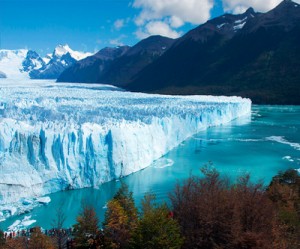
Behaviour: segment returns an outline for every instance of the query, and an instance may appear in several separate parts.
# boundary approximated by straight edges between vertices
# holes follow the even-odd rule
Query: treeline
[[[214,168],[208,166],[201,169],[205,177],[192,176],[182,183],[176,185],[174,191],[169,194],[170,204],[158,203],[154,195],[150,194],[145,195],[139,212],[135,204],[133,197],[126,184],[122,185],[111,201],[107,205],[107,210],[101,227],[94,208],[83,204],[81,213],[77,216],[77,222],[73,227],[72,236],[67,235],[62,228],[65,217],[61,209],[58,210],[56,220],[56,232],[50,236],[43,234],[39,228],[35,228],[29,239],[24,237],[5,239],[4,234],[0,232],[0,248],[25,248],[32,249],[75,248],[148,249],[177,249],[181,248],[186,249],[196,248],[209,249],[300,249],[300,176],[296,170],[289,170],[276,175],[267,189],[260,183],[251,183],[249,175],[242,176],[233,184],[226,178],[221,176]]]

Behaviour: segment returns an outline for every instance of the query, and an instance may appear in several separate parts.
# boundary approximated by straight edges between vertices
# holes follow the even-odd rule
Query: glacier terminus
[[[237,97],[189,96],[172,96],[136,93],[127,92],[109,85],[58,83],[48,80],[27,80],[17,81],[10,79],[0,79],[0,206],[10,205],[21,201],[26,202],[27,198],[37,198],[58,191],[98,186],[102,183],[123,177],[145,168],[188,138],[202,130],[212,126],[221,125],[241,116],[251,114],[251,100]]]

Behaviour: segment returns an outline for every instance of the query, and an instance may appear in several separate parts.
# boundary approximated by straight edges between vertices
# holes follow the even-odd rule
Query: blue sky
[[[26,48],[35,50],[42,54],[51,52],[57,44],[67,44],[75,50],[93,52],[107,46],[116,46],[124,44],[133,45],[142,39],[150,35],[158,34],[176,38],[180,36],[192,28],[208,20],[225,12],[238,13],[242,12],[251,6],[260,11],[266,11],[276,6],[281,0],[263,0],[259,1],[253,0],[0,0],[0,21],[1,49],[11,49]]]

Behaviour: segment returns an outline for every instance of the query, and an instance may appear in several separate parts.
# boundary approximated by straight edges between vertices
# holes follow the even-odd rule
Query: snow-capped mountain
[[[0,50],[0,71],[4,74],[5,74],[7,78],[17,79],[22,78],[29,78],[28,72],[22,71],[23,67],[22,63],[26,58],[28,51],[29,50],[22,49],[18,50]]]
[[[58,45],[54,50],[52,54],[48,54],[43,58],[36,52],[32,50],[21,49],[19,50],[0,50],[0,70],[3,76],[6,75],[7,78],[15,79],[19,78],[46,79],[57,79],[60,74],[67,68],[72,65],[76,62],[85,58],[93,54],[90,53],[85,53],[72,50],[68,45]]]
[[[87,57],[92,55],[93,54],[88,52],[86,53],[72,50],[67,44],[65,45],[58,45],[55,49],[52,56],[54,57],[52,58],[60,58],[69,53],[71,57],[75,59],[76,61],[81,60]]]
[[[46,64],[44,60],[34,51],[30,50],[28,50],[26,57],[22,63],[22,67],[21,71],[24,72],[30,72],[33,70],[37,70],[43,68]]]

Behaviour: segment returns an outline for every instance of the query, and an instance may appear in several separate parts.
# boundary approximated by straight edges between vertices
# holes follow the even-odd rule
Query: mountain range
[[[131,48],[127,47],[120,47],[108,51],[104,50],[93,56],[77,62],[62,73],[57,82],[94,82],[117,85],[131,91],[150,92],[169,94],[201,94],[224,95],[237,95],[251,98],[254,103],[265,104],[300,104],[300,5],[289,0],[284,0],[274,9],[266,13],[257,13],[251,8],[244,13],[238,15],[226,14],[208,21],[194,29],[178,39],[171,39],[159,36],[153,36],[143,40]],[[102,56],[108,52],[109,56]]]
[[[111,48],[104,48],[95,54],[78,52],[73,50],[67,45],[58,45],[52,53],[42,57],[35,51],[22,49],[18,50],[0,50],[0,78],[15,78],[24,77],[34,79],[55,79],[59,82],[100,83],[118,86],[130,91],[153,93],[186,95],[190,94],[213,95],[236,95],[251,98],[254,103],[261,104],[300,104],[300,5],[290,0],[284,0],[277,7],[266,13],[257,13],[251,7],[244,14],[226,14],[210,20],[190,31],[178,39],[173,39],[160,36],[151,36],[141,41],[132,47],[126,46]]]
[[[51,54],[47,54],[45,57],[41,57],[38,53],[32,50],[21,49],[19,50],[0,50],[0,78],[13,78],[11,79],[20,78],[43,79],[57,79],[62,72],[76,62],[85,58],[92,55],[91,53],[86,53],[78,52],[73,50],[67,45],[58,45]]]
[[[93,56],[85,59],[74,64],[74,65],[63,72],[58,79],[59,82],[94,82],[110,84],[120,86],[125,86],[130,83],[132,78],[136,75],[143,69],[154,61],[170,48],[174,41],[173,39],[159,36],[152,36],[141,41],[133,47],[124,46],[115,48],[105,48],[101,50]]]

